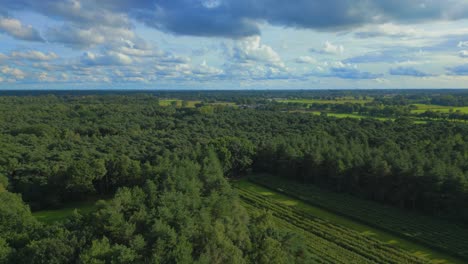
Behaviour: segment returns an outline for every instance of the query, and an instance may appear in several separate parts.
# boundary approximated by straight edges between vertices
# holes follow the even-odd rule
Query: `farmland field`
[[[160,106],[169,106],[175,102],[176,106],[178,107],[182,107],[184,100],[176,99],[160,99],[159,102]],[[185,100],[186,104],[187,103],[186,107],[191,108],[195,107],[196,104],[202,103],[202,101],[198,100]],[[204,104],[211,105],[216,105],[231,106],[235,106],[235,103],[231,102],[213,102],[211,103],[206,103]]]
[[[163,99],[159,101],[159,104],[162,106],[170,106],[174,101],[178,107],[181,107],[182,105],[183,100],[175,99]],[[195,104],[200,103],[201,103],[201,101],[191,100],[189,101],[187,101],[187,107],[195,107]]]
[[[384,231],[367,226],[353,220],[310,205],[290,197],[278,193],[245,180],[241,180],[234,183],[240,195],[249,210],[261,210],[266,209],[271,212],[278,226],[302,235],[305,239],[309,249],[322,263],[464,263],[461,261],[418,244],[395,236]]]
[[[394,208],[385,206],[355,198],[347,195],[339,194],[326,191],[309,184],[300,184],[280,179],[276,177],[259,177],[258,176],[250,178],[254,182],[292,196],[325,209],[356,220],[368,225],[370,225],[427,246],[439,250],[464,258],[468,258],[468,229],[459,226],[448,222],[427,217],[417,214],[410,213]]]
[[[380,117],[376,117],[360,115],[356,113],[337,113],[327,112],[327,116],[330,116],[338,118],[359,118],[357,119],[370,118],[375,119],[383,121],[391,120],[395,120],[395,118]],[[320,115],[322,113],[318,111],[312,111],[311,113],[316,115]]]
[[[435,112],[448,113],[451,111],[456,112],[456,111],[460,111],[462,113],[468,113],[468,106],[461,107],[447,106],[434,105],[424,104],[413,104],[418,108],[411,111],[413,113],[419,114],[430,110],[431,111]]]
[[[374,101],[373,100],[372,98],[368,98],[364,99],[363,98],[357,99],[350,97],[344,97],[332,100],[322,99],[282,99],[276,100],[277,102],[288,103],[296,103],[311,104],[315,103],[320,104],[342,104],[349,103],[360,104],[364,104],[370,102]]]

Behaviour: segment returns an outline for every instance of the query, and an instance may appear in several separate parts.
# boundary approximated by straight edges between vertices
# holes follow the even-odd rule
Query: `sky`
[[[468,88],[468,0],[193,0],[0,0],[0,89],[360,89],[383,88]]]

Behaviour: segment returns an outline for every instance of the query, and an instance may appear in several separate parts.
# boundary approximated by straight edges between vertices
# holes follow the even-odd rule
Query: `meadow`
[[[170,99],[160,99],[159,101],[159,105],[162,106],[170,106],[174,103],[176,107],[184,107],[192,108],[196,107],[197,104],[201,104],[203,102],[200,100],[190,100]],[[207,105],[211,105],[216,106],[214,105],[232,106],[236,106],[236,104],[232,102],[212,102],[208,103],[204,103]],[[187,104],[184,106],[184,102]]]
[[[413,110],[412,109],[411,113],[419,114],[424,112],[429,111],[444,113],[456,112],[459,111],[466,114],[468,113],[468,106],[460,107],[449,106],[445,106],[426,104],[415,104],[413,105],[417,108]]]
[[[274,101],[285,103],[293,103],[312,104],[343,104],[348,103],[359,104],[363,104],[368,103],[373,101],[373,98],[368,97],[364,98],[344,97],[338,97],[340,98],[332,99],[306,99],[302,98],[294,99],[278,99]]]

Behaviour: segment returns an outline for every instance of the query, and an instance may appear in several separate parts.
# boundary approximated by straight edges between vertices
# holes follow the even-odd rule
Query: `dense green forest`
[[[252,173],[268,173],[285,179],[314,184],[322,188],[466,225],[468,220],[468,124],[440,119],[417,123],[408,116],[385,112],[378,113],[396,120],[340,118],[297,111],[287,111],[278,99],[338,100],[353,97],[356,101],[371,97],[373,102],[345,104],[369,108],[377,104],[401,109],[410,108],[410,104],[433,104],[466,107],[468,95],[459,91],[450,93],[419,91],[397,94],[388,91],[360,93],[354,91],[328,92],[205,92],[191,91],[187,92],[133,93],[84,93],[29,94],[25,92],[0,96],[0,263],[258,263],[315,262],[299,236],[278,227],[266,211],[249,212],[240,202],[237,192],[231,188],[228,178],[237,178]],[[61,207],[67,203],[108,196],[115,197],[98,203],[96,210],[88,215],[76,213],[66,221],[49,225],[39,222],[31,215],[31,211]],[[163,104],[162,100],[178,98],[182,103]]]

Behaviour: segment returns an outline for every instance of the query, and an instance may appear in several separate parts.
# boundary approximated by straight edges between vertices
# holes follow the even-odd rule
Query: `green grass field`
[[[169,106],[174,102],[178,103],[177,104],[177,107],[181,107],[182,105],[183,100],[175,99],[160,99],[159,102],[160,106]],[[187,101],[187,107],[194,108],[197,103],[201,103],[201,101],[192,100],[188,100],[190,101]]]
[[[245,180],[241,180],[233,183],[249,210],[262,210],[267,209],[272,212],[278,225],[294,232],[301,234],[306,238],[304,242],[310,249],[312,253],[326,263],[457,263],[465,263],[456,259],[423,246],[353,220],[330,212],[260,186]]]
[[[84,214],[90,213],[96,209],[96,200],[89,200],[91,201],[80,202],[67,204],[67,205],[59,209],[53,210],[44,210],[33,212],[33,216],[38,220],[42,222],[47,224],[52,223],[58,221],[62,221],[64,220],[73,214],[74,210],[77,210],[79,213]]]
[[[361,223],[365,226],[370,226],[374,227],[372,232],[376,234],[378,239],[389,242],[394,242],[406,249],[414,251],[418,247],[420,252],[429,252],[433,257],[448,259],[447,255],[457,255],[464,258],[468,258],[468,229],[460,227],[452,223],[413,213],[408,212],[395,208],[355,198],[351,196],[322,190],[312,185],[296,183],[270,176],[266,177],[259,177],[257,176],[250,179],[262,185],[292,196],[304,201],[308,204],[317,206],[325,209],[332,214],[336,213],[354,221]],[[458,261],[451,259],[451,263]],[[346,222],[341,224],[347,226]],[[436,250],[428,249],[432,248]]]
[[[327,112],[327,116],[329,116],[339,118],[351,118],[362,119],[367,118],[374,119],[382,121],[394,121],[395,119],[396,118],[384,117],[377,117],[361,115],[357,114],[337,113],[333,113]],[[413,118],[414,123],[417,124],[425,124],[429,121],[420,119]],[[315,115],[319,115],[322,113],[318,111],[311,111],[307,113],[311,113]],[[290,111],[293,112],[301,112],[299,111]],[[436,121],[438,120],[433,120]]]
[[[327,113],[327,117],[328,116],[339,118],[351,118],[362,119],[367,118],[374,119],[382,121],[394,121],[395,119],[396,118],[384,117],[377,117],[367,116],[356,114],[336,113]],[[414,119],[414,123],[417,124],[426,124],[427,122],[426,120]],[[314,114],[315,115],[319,115],[322,113],[318,111],[311,111],[310,113]]]
[[[326,114],[329,116],[340,118],[358,118],[356,119],[370,118],[379,120],[383,121],[392,120],[392,121],[396,119],[392,118],[380,117],[373,117],[356,114],[344,113],[330,113],[332,112]],[[312,114],[316,115],[320,115],[322,113],[319,111],[311,111]]]
[[[434,112],[448,113],[452,110],[454,112],[459,111],[466,114],[468,113],[468,106],[463,107],[443,106],[436,105],[422,104],[413,104],[418,108],[410,112],[418,114],[430,110]]]
[[[349,103],[360,104],[364,104],[370,102],[374,101],[373,100],[372,98],[360,99],[356,99],[352,97],[343,97],[335,100],[331,100],[311,99],[286,99],[276,100],[277,102],[288,103],[296,103],[311,104],[315,103],[320,104],[342,104]]]
[[[182,102],[185,100],[175,99],[161,99],[159,102],[160,106],[169,106],[174,102],[176,102],[176,106],[178,107],[182,107]],[[210,103],[204,103],[207,105],[217,106],[215,105],[227,106],[236,107],[237,105],[233,102],[214,102]],[[201,103],[202,103],[202,101],[196,100],[187,100],[187,107],[190,108],[194,108],[196,104]]]

